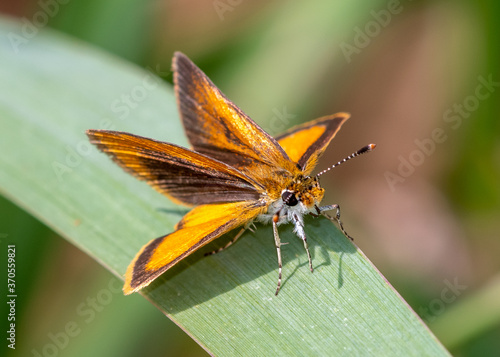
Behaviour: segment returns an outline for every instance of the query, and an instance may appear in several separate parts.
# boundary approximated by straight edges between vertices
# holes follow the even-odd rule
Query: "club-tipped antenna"
[[[334,168],[347,161],[365,153],[373,150],[376,146],[375,144],[368,144],[362,148],[340,161],[328,168],[320,172],[315,176],[318,177],[324,174]]]

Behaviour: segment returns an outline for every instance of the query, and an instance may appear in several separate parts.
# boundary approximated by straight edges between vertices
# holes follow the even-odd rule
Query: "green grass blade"
[[[141,246],[151,239],[169,232],[185,211],[147,186],[124,173],[105,156],[89,145],[84,132],[88,128],[115,129],[186,145],[171,88],[155,80],[153,75],[88,47],[52,33],[39,33],[14,49],[11,42],[14,35],[22,36],[22,26],[4,19],[0,25],[0,118],[0,191],[5,195],[86,252],[120,278]],[[309,272],[302,244],[288,226],[281,229],[282,241],[291,243],[283,247],[284,283],[279,297],[273,296],[277,278],[275,249],[270,227],[259,227],[256,233],[247,233],[233,248],[205,259],[199,251],[179,264],[144,291],[146,297],[213,354],[224,356],[245,355],[316,355],[443,356],[449,354],[421,321],[364,256],[328,220],[310,218],[306,222],[315,268],[314,275]]]
[[[497,275],[480,289],[474,293],[466,297],[451,307],[434,321],[430,325],[432,329],[442,340],[450,350],[455,350],[485,332],[492,329],[500,323],[500,301],[498,297],[500,296],[500,275]]]

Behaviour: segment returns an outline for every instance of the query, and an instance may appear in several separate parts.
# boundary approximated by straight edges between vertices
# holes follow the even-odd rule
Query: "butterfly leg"
[[[235,236],[234,238],[225,245],[215,250],[204,254],[206,256],[216,254],[224,250],[236,242],[241,236],[245,231],[246,229],[244,226]]]
[[[278,232],[277,224],[278,223],[273,220],[273,231],[276,249],[277,249],[278,265],[278,281],[277,288],[275,294],[277,296],[280,290],[282,277],[282,268],[281,247],[281,243],[280,238]]]
[[[322,214],[326,217],[333,222],[336,222],[339,226],[344,235],[350,239],[352,241],[354,240],[346,231],[344,228],[342,223],[340,219],[340,206],[337,204],[333,204],[335,205],[330,205],[317,208],[318,212]],[[336,210],[335,216],[331,216],[327,213],[325,212],[329,211],[333,211],[331,210]]]
[[[299,237],[303,240],[304,247],[307,253],[310,271],[313,272],[312,260],[310,252],[308,247],[307,238],[305,232],[303,223],[301,219],[295,214],[294,213],[293,218],[295,228],[294,230]]]

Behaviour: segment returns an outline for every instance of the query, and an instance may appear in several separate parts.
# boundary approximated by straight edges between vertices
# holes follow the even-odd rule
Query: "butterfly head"
[[[314,176],[313,177],[305,176],[299,176],[285,189],[282,192],[281,199],[285,205],[291,208],[300,205],[302,209],[310,210],[322,200],[324,193],[324,189],[320,187],[318,178]]]

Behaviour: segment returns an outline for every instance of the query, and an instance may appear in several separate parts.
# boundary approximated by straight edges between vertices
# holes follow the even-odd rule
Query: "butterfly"
[[[194,207],[177,224],[174,232],[152,240],[139,251],[127,269],[123,290],[126,295],[137,291],[148,285],[167,270],[192,253],[222,235],[237,228],[242,227],[230,242],[215,253],[232,244],[256,221],[272,224],[278,263],[278,281],[275,295],[280,291],[282,276],[281,242],[278,232],[278,225],[291,222],[306,251],[311,272],[313,267],[304,226],[303,218],[307,213],[316,216],[323,215],[337,223],[344,234],[352,239],[346,232],[340,219],[340,208],[338,204],[320,206],[324,191],[319,182],[319,177],[332,168],[354,157],[374,149],[374,144],[367,145],[326,170],[311,176],[312,171],[331,140],[349,117],[348,113],[337,113],[297,126],[274,138],[267,133],[226,97],[198,67],[182,53],[176,52],[173,59],[175,92],[182,122],[192,150],[174,144],[162,142],[119,131],[91,130],[86,131],[90,141],[127,172],[144,181],[176,203]]]

